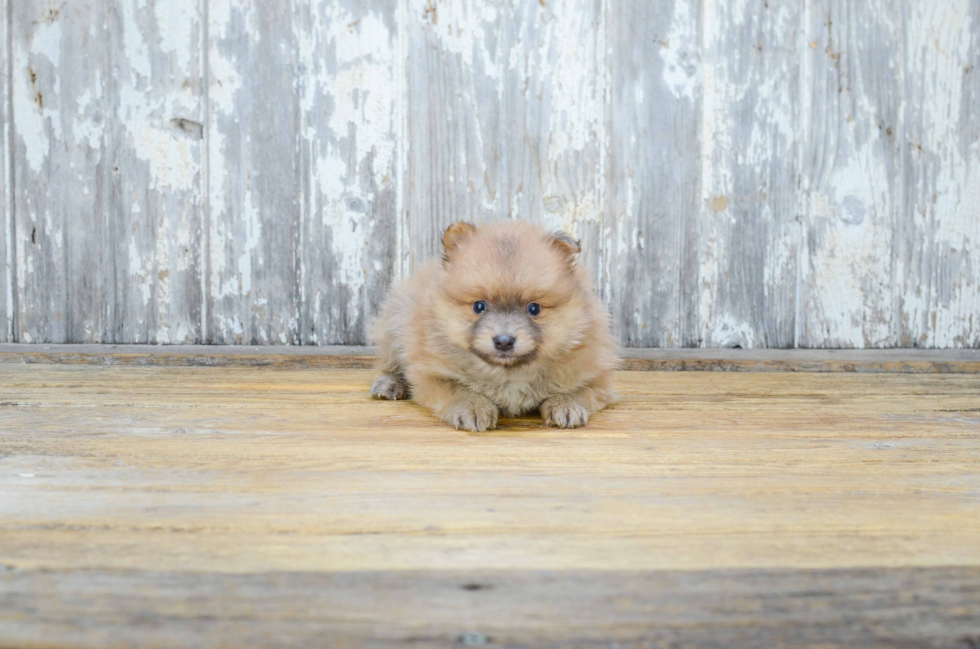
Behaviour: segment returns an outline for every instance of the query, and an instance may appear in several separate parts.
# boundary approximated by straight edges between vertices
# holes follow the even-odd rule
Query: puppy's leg
[[[576,428],[586,425],[591,414],[597,412],[615,401],[615,395],[611,383],[611,376],[603,375],[574,392],[554,395],[543,402],[539,409],[543,420],[547,425],[563,428]]]
[[[408,398],[409,394],[408,383],[405,378],[401,359],[396,346],[397,332],[392,329],[399,324],[394,322],[391,316],[385,316],[379,322],[374,334],[379,339],[380,351],[377,367],[380,374],[371,384],[370,394],[375,397],[385,399],[396,400]]]
[[[371,395],[378,398],[393,400],[405,399],[408,394],[407,386],[398,374],[390,373],[383,373],[372,382],[370,390]]]
[[[401,365],[392,345],[384,340],[381,349],[381,354],[379,358],[378,367],[380,374],[372,383],[370,390],[371,395],[378,398],[394,400],[404,399],[408,397],[408,384],[404,377]]]
[[[395,400],[408,398],[408,384],[404,377],[401,365],[392,345],[382,343],[378,366],[380,374],[372,383],[370,390],[371,395],[378,398]]]
[[[413,378],[415,388],[413,396],[416,402],[429,408],[442,420],[458,429],[473,431],[484,431],[496,427],[500,411],[495,404],[485,397],[469,390],[449,380],[432,377],[426,377],[417,380]]]

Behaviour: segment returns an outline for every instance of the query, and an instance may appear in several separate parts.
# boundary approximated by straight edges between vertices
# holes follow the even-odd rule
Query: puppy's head
[[[439,325],[452,345],[467,350],[488,364],[503,367],[515,367],[541,359],[554,359],[581,345],[589,322],[589,288],[575,265],[574,255],[580,251],[579,243],[566,233],[547,233],[532,225],[520,222],[503,222],[477,226],[467,223],[457,223],[447,229],[443,238],[444,252],[439,302],[436,306]]]

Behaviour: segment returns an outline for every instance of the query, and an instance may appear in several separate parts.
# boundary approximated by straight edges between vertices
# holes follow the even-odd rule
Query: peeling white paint
[[[894,345],[899,334],[922,346],[974,346],[980,338],[979,218],[980,145],[963,134],[970,74],[979,19],[970,0],[917,4],[904,13],[880,11],[887,3],[874,0],[827,20],[838,4],[756,3],[752,0],[667,3],[649,50],[626,49],[627,43],[607,42],[607,20],[625,7],[607,0],[509,4],[488,0],[396,0],[386,3],[314,2],[283,15],[282,42],[263,42],[262,6],[245,0],[207,2],[209,41],[202,56],[201,2],[130,0],[114,5],[113,19],[74,29],[71,8],[54,19],[17,16],[10,86],[14,120],[3,123],[27,190],[44,184],[51,196],[19,196],[18,238],[8,241],[8,312],[39,278],[66,273],[54,259],[71,252],[77,211],[58,204],[59,180],[70,179],[89,213],[98,197],[122,195],[111,207],[133,206],[117,224],[129,243],[122,261],[136,338],[170,344],[192,340],[196,333],[169,314],[186,307],[186,274],[202,273],[204,320],[212,313],[217,339],[322,343],[355,319],[370,317],[372,284],[391,266],[404,275],[446,215],[462,218],[528,218],[594,241],[604,296],[623,296],[623,271],[646,259],[643,292],[616,313],[638,332],[655,323],[714,345],[764,346],[773,328],[746,315],[733,283],[757,281],[759,303],[794,316],[798,344]],[[269,197],[265,161],[254,155],[263,117],[244,113],[262,104],[254,74],[260,53],[283,52],[297,94],[280,98],[295,109],[302,130],[278,161],[296,159],[296,173],[308,174],[294,215],[287,195]],[[262,256],[279,220],[299,219],[296,267],[273,270]],[[650,137],[653,120],[700,120],[702,138],[684,150],[661,150],[665,137]],[[702,167],[687,196],[651,179],[678,160]],[[782,209],[770,197],[795,179],[770,173],[783,155],[794,157],[800,184],[793,207]],[[80,41],[112,47],[105,61],[89,51],[87,82],[65,76]],[[92,179],[106,144],[127,178],[100,188]],[[635,75],[617,76],[620,51],[649,53]],[[395,218],[395,259],[387,266],[373,239],[390,228]],[[201,193],[209,194],[210,248],[200,252]],[[739,259],[748,227],[759,240],[760,266]],[[175,118],[206,122],[206,142],[174,126]],[[201,116],[200,66],[207,62],[210,115]],[[682,274],[697,275],[696,295],[681,295],[676,283]],[[696,212],[697,228],[654,221]],[[435,125],[409,120],[410,99],[417,118],[430,108],[440,117]],[[298,291],[300,311],[276,299],[278,291]],[[104,322],[75,325],[84,336],[103,336]],[[43,252],[24,238],[35,227],[45,236]],[[37,304],[52,305],[66,298],[53,290]],[[673,343],[674,331],[640,336]],[[775,294],[787,285],[796,286],[797,299]],[[262,214],[268,205],[283,205],[284,214]],[[26,330],[25,342],[48,335]],[[204,147],[211,167],[201,174]],[[451,155],[424,148],[453,147]]]
[[[698,23],[692,18],[691,3],[686,0],[675,0],[673,16],[670,31],[661,42],[663,62],[663,79],[665,84],[676,97],[693,100],[700,85],[700,69]],[[637,102],[642,102],[642,90],[639,98]],[[713,36],[706,33],[706,40]],[[712,25],[709,20],[704,24]],[[710,1],[705,5],[712,5]],[[705,7],[706,13],[710,9]]]
[[[51,122],[54,112],[40,108],[36,100],[37,91],[30,75],[30,63],[27,52],[18,49],[14,57],[15,63],[14,88],[12,93],[14,118],[16,123],[15,134],[22,142],[26,158],[33,172],[41,174],[50,146],[47,124]]]
[[[351,124],[355,127],[357,150],[354,157],[359,161],[370,156],[377,185],[385,184],[384,176],[390,173],[395,146],[391,136],[394,106],[392,94],[393,78],[391,39],[380,17],[369,14],[361,19],[356,28],[330,34],[328,38],[338,52],[346,53],[338,62],[340,69],[331,75],[322,71],[317,83],[332,95],[335,105],[328,124],[337,140],[347,140]],[[344,24],[351,19],[349,15],[338,22]],[[339,24],[336,19],[330,24]]]
[[[155,0],[153,7],[155,18],[155,24],[158,28],[159,34],[159,47],[162,52],[172,55],[175,61],[175,67],[180,70],[189,70],[193,62],[192,55],[197,49],[194,39],[194,27],[199,25],[197,18],[199,6],[188,2],[168,0]]]
[[[3,156],[0,166],[3,170],[3,193],[0,198],[3,202],[4,221],[3,225],[4,229],[0,236],[4,249],[4,274],[5,322],[3,322],[3,339],[9,342],[14,341],[14,303],[15,287],[14,242],[10,234],[13,230],[14,199],[12,194],[13,172],[9,153],[15,144],[12,139],[13,135],[11,128],[12,117],[9,113],[10,103],[0,106],[2,118],[0,125],[0,156]],[[10,20],[4,20],[0,26],[0,69],[4,68],[5,59],[10,41]],[[12,79],[8,74],[0,74],[0,96],[6,98],[10,97]],[[5,16],[7,7],[6,2],[0,2],[0,12]]]
[[[157,312],[163,314],[169,313],[171,309],[172,292],[172,272],[169,266],[169,259],[171,248],[174,244],[165,233],[159,233],[156,238],[154,255],[150,272],[156,275],[150,277],[154,290],[154,301]],[[161,326],[157,328],[156,337],[161,344],[167,344],[160,338],[165,337],[170,342],[169,327],[165,319]]]
[[[246,293],[246,285],[251,289],[252,270],[250,257],[234,254],[237,228],[246,229],[251,222],[254,243],[256,210],[252,209],[251,220],[243,214],[232,214],[232,206],[238,201],[225,188],[235,187],[234,176],[240,170],[229,166],[229,144],[224,125],[233,122],[236,115],[236,98],[243,88],[242,71],[233,54],[234,50],[228,43],[241,36],[236,33],[235,22],[248,24],[248,42],[256,42],[260,38],[248,7],[235,0],[222,0],[208,4],[208,29],[210,40],[207,44],[207,63],[210,68],[208,130],[208,199],[210,207],[209,248],[206,253],[210,261],[210,274],[205,279],[212,302],[208,306],[208,316],[215,326],[208,331],[213,340],[243,343],[244,324],[237,313],[238,301],[233,299]],[[245,205],[251,204],[251,197],[241,197]]]
[[[243,221],[245,240],[237,263],[239,282],[239,291],[241,295],[250,296],[252,289],[252,260],[262,236],[262,220],[250,191],[246,195],[244,203],[245,209],[243,216]]]
[[[719,347],[740,347],[744,349],[751,349],[758,346],[754,327],[749,323],[739,320],[728,314],[721,314],[714,319],[710,338],[712,346]]]
[[[139,15],[130,2],[124,2],[122,15],[126,61],[131,75],[123,79],[119,92],[118,115],[129,132],[134,154],[150,166],[151,188],[187,191],[195,189],[198,168],[195,157],[197,144],[176,128],[171,119],[193,113],[197,99],[192,96],[186,97],[179,93],[165,93],[157,95],[146,90],[152,73],[151,58],[157,54],[147,45]],[[186,54],[178,58],[186,65],[190,64],[189,33],[179,42],[173,42],[179,27],[168,27],[163,30],[166,34],[164,46],[182,49]],[[168,4],[171,8],[165,18],[186,21],[189,8],[186,2],[158,3],[154,6]]]
[[[131,279],[140,292],[143,306],[148,306],[151,296],[152,288],[149,281],[150,271],[146,268],[147,264],[142,257],[140,253],[140,248],[135,239],[131,239],[128,247],[129,261],[129,274]]]
[[[180,191],[188,191],[195,188],[197,171],[196,152],[191,149],[197,147],[185,138],[178,136],[173,128],[161,128],[145,117],[131,114],[127,124],[131,134],[133,149],[137,156],[149,164],[153,190],[169,188]]]
[[[498,63],[497,52],[491,52],[486,44],[501,28],[499,22],[501,18],[496,5],[490,1],[474,2],[467,0],[442,0],[435,2],[428,0],[410,0],[410,8],[412,19],[422,22],[431,30],[438,40],[440,47],[449,53],[459,55],[463,66],[467,69],[474,69],[474,54],[478,57],[477,64],[483,75],[498,82],[498,92],[502,90],[503,71]]]
[[[210,73],[211,81],[208,98],[213,111],[219,114],[230,115],[234,114],[235,104],[234,99],[236,94],[242,87],[241,72],[234,59],[226,55],[231,48],[220,44],[221,40],[234,38],[236,34],[229,32],[233,29],[232,20],[233,9],[238,13],[244,11],[235,0],[210,1],[208,6],[209,32],[212,41],[209,45],[207,62],[211,69]],[[257,41],[260,36],[254,25],[254,18],[251,18],[251,12],[245,12],[245,17],[250,27],[247,31],[250,41]]]
[[[915,236],[926,254],[932,255],[933,268],[918,266],[903,260],[898,272],[904,280],[903,314],[910,336],[917,344],[928,347],[954,347],[975,345],[980,338],[980,260],[977,249],[980,238],[978,199],[980,195],[980,146],[975,139],[969,148],[962,147],[961,126],[965,67],[976,61],[976,52],[970,52],[972,31],[980,31],[980,18],[968,0],[952,0],[948,2],[914,7],[909,18],[917,28],[907,31],[909,44],[908,65],[913,72],[912,80],[922,99],[906,106],[912,142],[912,159],[922,166],[909,180],[915,182],[911,210]]]
[[[598,60],[595,26],[583,18],[589,11],[592,2],[586,2],[580,7],[566,7],[554,12],[552,19],[540,35],[539,59],[544,65],[534,71],[534,76],[543,80],[550,80],[551,117],[549,127],[548,159],[553,162],[563,159],[571,152],[578,152],[595,145],[598,135],[606,127],[600,120],[603,114],[600,105],[604,98],[602,89],[596,87],[600,79],[595,73]]]
[[[141,21],[137,19],[137,8],[131,1],[124,1],[120,3],[122,11],[124,51],[126,62],[135,73],[148,81],[152,74],[150,54],[140,28]]]
[[[52,21],[38,21],[31,42],[30,49],[34,54],[46,57],[52,69],[57,70],[61,65],[61,52],[63,36],[60,20]]]
[[[102,92],[101,75],[96,74],[97,84],[95,90],[89,89],[82,93],[77,100],[78,108],[72,127],[72,133],[75,140],[85,142],[91,149],[99,149],[102,145],[103,129],[104,125],[101,119],[96,118],[99,111],[96,105],[102,102]]]
[[[309,173],[312,195],[307,198],[313,221],[312,231],[330,239],[330,249],[316,249],[317,257],[302,256],[302,300],[313,301],[312,324],[320,325],[322,296],[329,295],[329,319],[354,318],[362,309],[366,288],[371,281],[370,244],[378,223],[373,215],[376,192],[394,187],[397,150],[394,134],[398,128],[400,96],[396,70],[397,39],[382,13],[369,10],[354,14],[338,3],[325,3],[314,8],[308,25],[299,33],[300,61],[307,73],[299,82],[306,137],[310,143]],[[318,285],[315,280],[323,278],[322,271],[315,269],[311,295],[306,295],[308,264],[320,266],[317,256],[331,261],[329,284]],[[313,327],[302,335],[319,342],[319,332]],[[286,324],[291,332],[299,329],[296,317]],[[395,187],[397,201],[401,190]]]
[[[727,79],[719,61],[709,56],[701,67],[702,74],[701,151],[701,197],[731,195],[729,180],[723,173],[719,173],[717,160],[731,150],[731,132],[733,127],[725,98]],[[716,285],[718,260],[723,256],[725,242],[718,232],[708,210],[703,207],[703,212],[708,218],[707,227],[701,227],[699,243],[697,309],[701,324],[700,337],[709,340],[717,299]],[[702,9],[706,44],[715,44],[721,37],[718,11],[712,2],[706,2]],[[704,56],[714,51],[711,47],[707,47]]]
[[[410,151],[409,108],[408,67],[410,39],[407,33],[408,9],[409,0],[397,0],[396,14],[395,81],[395,108],[394,135],[396,150],[395,181],[396,185],[395,226],[395,246],[394,281],[407,277],[411,272],[413,260],[409,242],[411,230],[407,211],[409,187],[409,155]]]

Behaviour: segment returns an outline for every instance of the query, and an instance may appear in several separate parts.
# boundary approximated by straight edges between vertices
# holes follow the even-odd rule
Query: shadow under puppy
[[[410,397],[456,428],[481,432],[495,427],[499,416],[516,416],[538,410],[546,424],[566,428],[585,426],[590,415],[615,400],[611,377],[618,361],[607,314],[574,256],[580,249],[578,242],[566,233],[547,233],[525,222],[503,222],[476,226],[463,222],[449,226],[443,237],[445,252],[442,260],[430,262],[413,277],[394,286],[388,294],[373,334],[381,346],[380,375],[371,385],[371,395],[389,400]]]

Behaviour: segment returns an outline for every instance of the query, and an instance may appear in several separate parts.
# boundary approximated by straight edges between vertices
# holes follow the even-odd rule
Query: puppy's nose
[[[508,335],[498,335],[493,338],[493,341],[495,349],[502,352],[509,351],[513,349],[516,340],[514,336]]]

